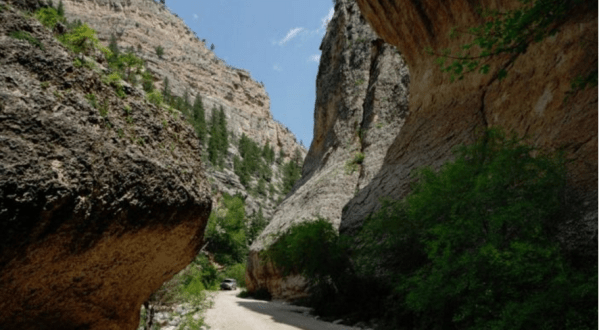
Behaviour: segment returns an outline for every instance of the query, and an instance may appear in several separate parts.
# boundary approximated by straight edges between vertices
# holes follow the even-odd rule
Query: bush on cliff
[[[515,139],[508,139],[496,131],[490,131],[473,146],[457,148],[455,161],[447,164],[437,173],[428,168],[418,171],[418,181],[411,194],[402,201],[385,203],[382,209],[367,222],[360,236],[363,246],[355,253],[360,276],[385,279],[392,287],[392,295],[396,302],[390,311],[397,323],[419,329],[456,327],[462,329],[582,329],[597,328],[597,263],[592,261],[588,264],[578,264],[562,248],[557,237],[557,226],[566,219],[568,206],[565,199],[565,168],[563,158],[546,155],[531,156],[538,150],[520,143]]]
[[[339,238],[329,223],[323,220],[300,224],[289,229],[264,254],[287,274],[294,272],[303,275],[313,284],[311,303],[318,313],[361,319],[386,316],[394,328],[421,329],[597,329],[597,263],[593,258],[587,259],[563,248],[558,237],[558,228],[571,214],[572,204],[566,197],[565,161],[558,156],[544,154],[496,131],[489,131],[474,145],[456,148],[456,160],[445,165],[437,172],[427,168],[419,170],[412,192],[401,201],[384,201],[381,210],[372,215],[355,238]]]

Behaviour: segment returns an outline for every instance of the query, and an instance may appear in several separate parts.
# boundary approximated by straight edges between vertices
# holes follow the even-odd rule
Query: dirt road
[[[238,298],[239,289],[234,291],[221,291],[216,293],[214,297],[214,304],[212,308],[206,311],[205,318],[205,324],[209,326],[211,330],[329,330],[359,330],[359,328],[352,327],[320,321],[304,314],[308,309],[303,307],[293,306],[277,302],[269,302],[245,298]]]

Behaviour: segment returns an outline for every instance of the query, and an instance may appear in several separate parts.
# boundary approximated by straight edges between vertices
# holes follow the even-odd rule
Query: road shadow
[[[242,307],[253,311],[259,313],[271,316],[275,322],[284,324],[304,330],[359,330],[359,328],[352,327],[345,325],[330,323],[314,319],[312,317],[304,315],[303,312],[309,310],[308,308],[290,305],[286,305],[264,301],[241,298],[245,301],[238,301],[237,304]]]

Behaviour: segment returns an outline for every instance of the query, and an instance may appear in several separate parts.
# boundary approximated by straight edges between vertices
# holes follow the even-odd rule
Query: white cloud
[[[273,70],[280,72],[282,72],[282,67],[277,63],[276,62],[273,66]]]
[[[285,44],[289,41],[297,36],[299,36],[297,35],[305,29],[302,27],[297,27],[299,28],[294,28],[290,30],[284,38],[277,43],[281,46]]]
[[[194,13],[193,15],[193,19],[196,20],[199,18],[198,15]]]
[[[321,55],[319,54],[314,54],[316,55],[311,55],[308,60],[310,62],[314,62],[319,63],[320,61]]]

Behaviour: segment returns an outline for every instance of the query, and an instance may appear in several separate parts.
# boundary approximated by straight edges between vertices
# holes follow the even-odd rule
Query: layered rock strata
[[[133,89],[125,99],[118,98],[113,89],[103,84],[98,72],[73,66],[74,59],[46,28],[33,19],[0,1],[0,127],[0,329],[134,329],[138,326],[140,305],[164,282],[186,266],[198,253],[211,206],[210,191],[200,158],[200,146],[192,128],[181,119],[144,101]],[[33,39],[27,40],[14,37],[17,31],[28,32]]]
[[[335,227],[339,227],[342,208],[358,191],[368,184],[381,167],[386,150],[401,128],[407,113],[409,74],[403,59],[393,46],[387,44],[377,37],[364,20],[355,2],[338,0],[335,8],[335,12],[321,45],[322,54],[317,79],[317,95],[315,107],[314,137],[303,166],[302,177],[291,193],[275,211],[271,222],[252,246],[248,260],[246,279],[249,292],[265,288],[276,298],[297,298],[305,295],[305,282],[298,275],[283,279],[277,268],[270,264],[261,262],[259,255],[282,232],[294,224],[322,217],[328,219]]]
[[[452,39],[449,34],[453,27],[459,32],[483,23],[478,8],[505,10],[522,5],[519,1],[500,1],[487,0],[474,3],[466,0],[444,1],[427,0],[421,1],[396,0],[392,1],[357,0],[363,14],[380,36],[397,47],[405,58],[411,74],[409,114],[404,125],[387,152],[381,169],[370,183],[349,202],[343,213],[341,229],[350,232],[360,227],[364,219],[379,207],[378,199],[382,197],[403,198],[409,191],[410,171],[422,166],[438,167],[452,158],[451,150],[454,145],[473,142],[481,131],[489,127],[502,127],[508,134],[512,132],[545,151],[564,150],[568,160],[569,184],[577,195],[585,201],[586,216],[568,225],[576,234],[573,240],[596,246],[597,216],[597,87],[576,91],[572,90],[571,83],[577,76],[587,74],[597,69],[597,3],[592,1],[585,2],[557,26],[557,33],[539,42],[530,44],[525,52],[514,56],[500,56],[490,59],[492,71],[488,74],[469,73],[462,80],[451,83],[435,62],[438,56],[429,54],[427,48],[439,52],[446,48],[457,50],[460,45],[471,41],[467,35]],[[503,67],[509,72],[505,80],[498,79],[497,71]]]
[[[248,71],[232,67],[217,57],[184,21],[161,3],[150,0],[63,0],[67,18],[72,20],[77,19],[87,23],[98,32],[99,39],[107,45],[112,34],[117,38],[118,46],[123,50],[132,49],[136,55],[144,59],[149,70],[157,78],[156,85],[161,87],[164,78],[168,78],[173,95],[182,96],[187,89],[192,101],[197,93],[203,98],[207,119],[211,116],[213,108],[219,109],[222,105],[227,117],[229,131],[238,137],[243,133],[260,144],[264,144],[268,141],[277,153],[282,149],[290,156],[298,146],[305,155],[304,147],[300,147],[293,133],[283,125],[273,119],[270,110],[270,100],[263,85],[253,80]],[[164,48],[164,56],[158,57],[155,49],[160,46]]]

